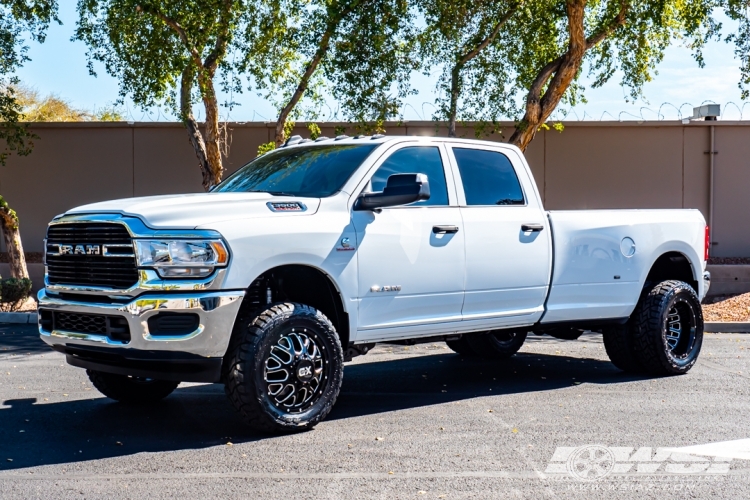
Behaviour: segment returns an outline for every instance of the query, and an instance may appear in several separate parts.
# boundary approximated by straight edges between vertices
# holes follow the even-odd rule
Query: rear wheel
[[[489,332],[475,334],[467,336],[467,343],[471,348],[475,355],[489,359],[507,359],[519,351],[525,341],[527,335],[527,331],[515,330],[494,330]]]
[[[633,339],[636,357],[646,371],[656,375],[671,375],[687,373],[697,361],[702,345],[704,324],[700,302],[693,288],[685,282],[671,280],[659,283],[643,297],[634,314]]]
[[[475,354],[468,341],[468,335],[463,335],[456,340],[447,340],[446,344],[450,349],[459,354],[466,356],[474,356]]]
[[[618,368],[626,372],[635,373],[643,371],[643,367],[639,361],[635,353],[634,342],[631,321],[624,325],[617,325],[608,327],[603,330],[603,340],[606,352],[612,363]]]
[[[180,382],[159,380],[147,378],[133,377],[108,373],[92,370],[87,370],[87,374],[94,387],[107,397],[124,403],[135,404],[143,404],[156,402],[166,397],[174,391]]]

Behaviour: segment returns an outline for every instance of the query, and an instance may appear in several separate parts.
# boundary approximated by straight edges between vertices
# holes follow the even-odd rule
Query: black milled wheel
[[[337,399],[343,378],[343,352],[337,332],[326,316],[312,307],[294,303],[277,304],[262,312],[253,319],[237,325],[237,339],[232,345],[225,361],[225,390],[231,402],[246,423],[255,429],[267,432],[302,431],[313,427],[327,416]]]
[[[702,345],[704,324],[700,302],[693,288],[685,282],[672,280],[659,283],[642,297],[633,316],[633,336],[634,348],[637,359],[647,372],[657,375],[671,375],[687,373],[697,361]]]
[[[94,387],[107,397],[124,403],[137,404],[153,403],[166,397],[174,391],[179,384],[178,382],[126,376],[91,370],[87,370],[87,374]]]
[[[462,335],[461,337],[455,340],[448,340],[445,342],[448,347],[455,352],[462,355],[467,356],[474,356],[476,355],[469,344],[467,339],[468,335]]]
[[[527,335],[527,331],[515,330],[495,330],[482,333],[472,334],[467,336],[467,342],[475,354],[477,356],[489,359],[505,359],[514,355],[522,346],[525,341]]]
[[[609,326],[603,330],[603,340],[606,352],[612,363],[618,368],[626,372],[635,373],[643,372],[643,367],[640,363],[635,353],[634,343],[631,322],[626,323],[628,324]]]

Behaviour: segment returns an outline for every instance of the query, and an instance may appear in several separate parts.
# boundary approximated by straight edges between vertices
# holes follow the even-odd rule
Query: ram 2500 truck
[[[49,225],[45,243],[45,288],[39,292],[39,328],[42,339],[67,357],[68,364],[85,368],[94,386],[106,396],[122,402],[148,402],[167,397],[181,381],[222,383],[233,405],[248,424],[267,432],[309,429],[328,415],[341,389],[344,362],[382,342],[444,341],[460,355],[504,359],[519,351],[529,331],[574,340],[584,331],[601,331],[609,358],[620,370],[665,375],[686,373],[695,363],[702,345],[703,323],[700,301],[708,290],[708,228],[698,210],[611,210],[545,211],[529,167],[518,148],[493,142],[421,137],[340,137],[312,141],[293,136],[286,145],[247,164],[208,193],[124,199],[81,206],[55,218]]]

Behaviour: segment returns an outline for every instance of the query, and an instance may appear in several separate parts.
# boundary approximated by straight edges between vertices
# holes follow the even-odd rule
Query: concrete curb
[[[0,324],[4,323],[7,324],[36,324],[38,320],[37,313],[35,312],[30,313],[28,312],[0,312]]]
[[[711,333],[750,333],[750,322],[706,322],[704,326],[704,331]]]

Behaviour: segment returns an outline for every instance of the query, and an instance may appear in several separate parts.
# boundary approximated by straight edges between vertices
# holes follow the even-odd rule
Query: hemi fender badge
[[[268,202],[267,207],[273,212],[303,212],[307,210],[306,205],[300,202]]]

